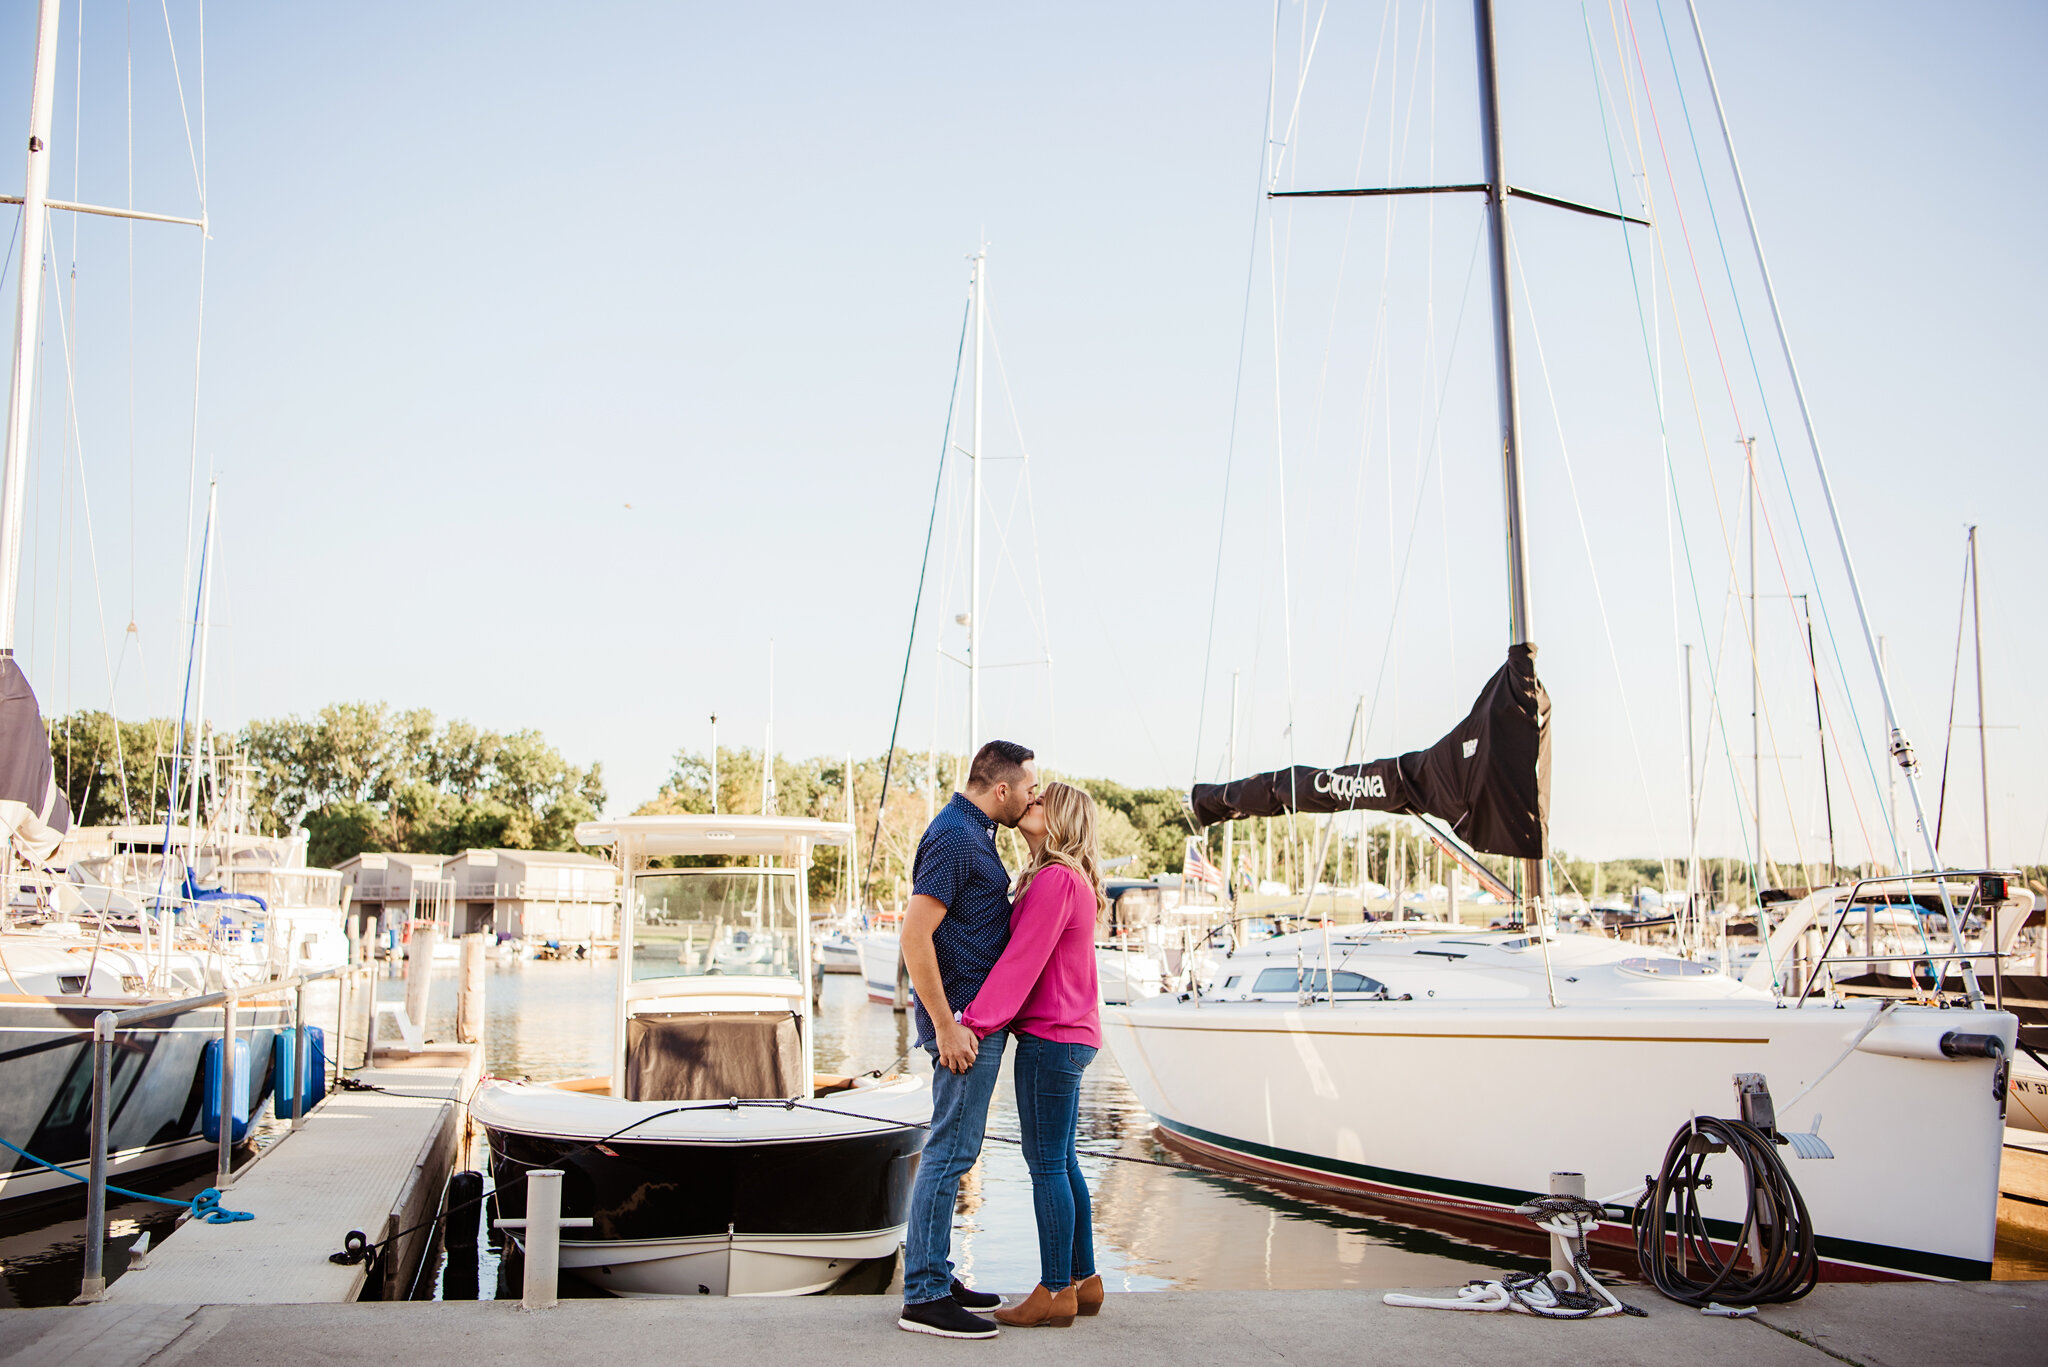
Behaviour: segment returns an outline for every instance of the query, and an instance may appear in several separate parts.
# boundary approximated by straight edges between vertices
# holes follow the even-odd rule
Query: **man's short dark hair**
[[[1014,782],[1021,777],[1023,765],[1035,759],[1035,752],[1026,746],[1005,740],[992,740],[983,745],[974,757],[969,771],[968,787],[985,790],[1006,782]]]

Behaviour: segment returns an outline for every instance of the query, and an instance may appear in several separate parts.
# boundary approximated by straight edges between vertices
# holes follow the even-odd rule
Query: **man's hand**
[[[978,1056],[980,1041],[971,1029],[955,1020],[948,1022],[934,1022],[940,1064],[956,1074],[964,1074],[972,1068]]]

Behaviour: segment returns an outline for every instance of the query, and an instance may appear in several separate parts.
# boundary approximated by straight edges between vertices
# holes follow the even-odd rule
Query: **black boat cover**
[[[7,823],[24,844],[40,857],[47,857],[61,836],[70,829],[72,816],[67,799],[56,783],[49,742],[32,689],[11,653],[0,654],[0,803],[15,802],[26,808],[25,815],[17,809],[9,809]]]
[[[1506,662],[1485,686],[1464,722],[1430,748],[1395,757],[1324,769],[1298,765],[1221,784],[1196,784],[1189,795],[1193,818],[1200,826],[1247,817],[1367,810],[1428,815],[1444,820],[1464,843],[1482,853],[1528,859],[1543,858],[1547,851],[1550,702],[1534,668],[1535,645],[1511,646]]]
[[[799,1023],[790,1011],[763,1012],[682,1012],[670,1014],[633,1014],[627,1022],[626,1097],[636,1101],[687,1101],[741,1099],[782,1099],[810,1095],[809,1079],[802,1078],[802,1049]]]

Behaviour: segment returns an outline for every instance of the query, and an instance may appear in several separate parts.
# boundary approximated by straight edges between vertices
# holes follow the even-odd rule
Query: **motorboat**
[[[815,931],[815,958],[822,971],[829,974],[858,974],[862,972],[859,945],[853,934],[841,927],[821,925]]]
[[[862,978],[868,1000],[889,1006],[895,1003],[899,973],[900,951],[900,913],[877,913],[871,920],[868,929],[855,940]]]
[[[827,1290],[869,1260],[894,1257],[903,1239],[912,1182],[932,1110],[926,1079],[906,1073],[851,1078],[817,1074],[808,976],[811,953],[806,875],[816,848],[847,843],[851,826],[795,817],[662,815],[582,823],[578,843],[613,848],[625,887],[610,1076],[553,1085],[491,1081],[475,1095],[471,1113],[488,1135],[500,1218],[525,1216],[523,1173],[539,1167],[563,1169],[563,1215],[592,1219],[589,1229],[566,1228],[560,1246],[561,1267],[598,1289],[620,1296],[795,1295]],[[718,867],[655,866],[678,856],[725,856]]]

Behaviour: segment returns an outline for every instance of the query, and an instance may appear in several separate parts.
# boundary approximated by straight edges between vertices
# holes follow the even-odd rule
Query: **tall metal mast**
[[[200,593],[195,621],[196,683],[193,700],[187,855],[187,882],[196,878],[201,838],[201,797],[203,748],[205,736],[205,695],[210,637],[210,606],[213,587],[213,566],[218,537],[217,510],[218,481],[210,481],[200,569]],[[222,850],[223,863],[230,852]]]
[[[1988,757],[1982,657],[1978,527],[1973,524],[1968,529],[1975,680],[1980,758],[1980,794],[1982,802],[1984,853],[1983,868],[1993,868],[1991,848],[1991,823],[1988,788]]]
[[[1486,187],[1489,258],[1494,313],[1507,550],[1510,646],[1533,643],[1526,533],[1526,506],[1514,338],[1509,230],[1506,203],[1509,192],[1501,149],[1501,128],[1492,0],[1475,0],[1475,21],[1481,115],[1482,153]],[[1547,860],[1542,857],[1526,861],[1524,887],[1527,898],[1540,902],[1544,897]]]
[[[1509,192],[1501,154],[1500,119],[1492,0],[1474,0],[1480,94],[1482,150],[1486,181],[1489,258],[1494,312],[1499,406],[1501,420],[1511,645],[1530,643],[1533,639],[1526,546],[1526,506],[1521,454],[1521,435],[1514,339],[1509,232],[1506,203]]]
[[[117,207],[48,200],[56,68],[61,0],[40,0],[24,192],[20,196],[0,195],[0,203],[22,205],[21,247],[13,351],[10,370],[4,456],[0,458],[0,653],[11,653],[14,647],[26,488],[27,448],[31,429],[47,214],[51,210],[207,228],[205,216],[190,218]]]
[[[36,362],[35,332],[39,321],[46,220],[45,204],[51,165],[50,142],[53,120],[56,52],[59,30],[60,0],[40,0],[23,206],[16,318],[4,450],[4,469],[0,469],[0,652],[12,652],[15,643],[16,603],[19,585],[28,444]]]
[[[983,490],[983,413],[986,251],[984,247],[973,259],[974,337],[970,525],[971,556],[967,654],[968,696],[967,761],[970,765],[981,740],[979,670],[981,659],[982,602],[981,583],[982,561],[981,543]]]
[[[1758,491],[1756,485],[1753,453],[1755,437],[1745,437],[1738,440],[1745,450],[1744,483],[1748,565],[1748,637],[1752,694],[1752,731],[1754,854],[1754,885],[1752,892],[1761,908],[1760,892],[1768,876],[1763,840],[1762,786],[1761,769],[1760,676],[1756,530]]]

